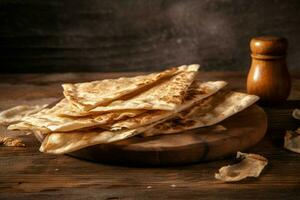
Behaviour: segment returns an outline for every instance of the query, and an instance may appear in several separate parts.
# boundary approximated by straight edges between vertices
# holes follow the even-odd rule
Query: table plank
[[[299,97],[300,77],[296,73],[293,83],[293,89],[289,101],[274,108],[265,107],[269,120],[269,127],[266,137],[249,152],[261,154],[269,159],[269,164],[258,179],[250,178],[238,183],[226,184],[214,179],[214,174],[220,167],[231,163],[234,159],[228,158],[222,160],[185,166],[158,168],[141,168],[122,166],[116,166],[87,162],[63,155],[53,155],[43,154],[38,151],[39,143],[31,136],[23,137],[27,146],[26,148],[0,147],[0,199],[39,199],[43,198],[52,199],[176,199],[271,199],[296,199],[300,193],[300,155],[282,149],[283,137],[286,129],[295,129],[300,123],[291,117],[292,110],[300,105]],[[0,110],[22,103],[38,103],[41,98],[43,102],[50,102],[59,97],[62,90],[60,86],[61,82],[75,82],[114,77],[127,74],[110,73],[76,74],[54,74],[0,75]],[[234,72],[211,72],[200,75],[203,80],[216,80],[223,79],[228,81],[233,89],[244,92],[245,74]],[[2,134],[6,132],[2,126],[0,130]],[[131,73],[127,75],[134,75],[137,73]]]

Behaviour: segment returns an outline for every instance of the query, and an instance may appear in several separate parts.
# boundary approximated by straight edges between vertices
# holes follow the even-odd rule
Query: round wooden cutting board
[[[131,165],[150,165],[154,166],[165,165],[179,165],[217,159],[234,154],[238,151],[242,151],[254,145],[260,141],[266,133],[267,125],[267,118],[263,109],[256,105],[254,105],[214,126],[187,131],[177,134],[155,136],[145,138],[138,136],[125,140],[109,144],[99,145],[92,146],[69,154],[70,155],[79,158],[104,163],[122,164]]]

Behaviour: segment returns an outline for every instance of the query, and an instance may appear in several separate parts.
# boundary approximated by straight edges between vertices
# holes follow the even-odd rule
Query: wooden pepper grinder
[[[248,74],[247,83],[247,92],[250,94],[254,94],[260,97],[260,102],[270,104],[276,103],[275,104],[285,101],[289,95],[291,87],[291,82],[290,77],[286,63],[286,53],[288,45],[287,40],[283,38],[270,36],[266,36],[262,37],[257,37],[252,39],[250,43],[252,61],[250,70]]]

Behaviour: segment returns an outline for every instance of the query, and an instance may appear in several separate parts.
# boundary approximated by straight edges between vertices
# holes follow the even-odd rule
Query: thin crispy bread
[[[126,120],[118,121],[110,126],[110,130],[117,130],[125,128],[130,129],[138,127],[147,125],[162,119],[166,119],[169,118],[177,113],[190,107],[197,102],[207,97],[212,95],[227,85],[227,83],[223,81],[214,81],[201,83],[195,81],[186,93],[183,103],[174,110],[172,111],[158,110],[154,110],[143,113],[135,117],[124,119]]]
[[[26,135],[33,133],[40,132],[38,133],[46,134],[51,132],[50,130],[44,127],[36,126],[30,124],[22,121],[15,124],[12,124],[7,127],[8,130],[17,131],[21,131]]]
[[[191,65],[187,66],[182,66],[178,68],[178,73],[169,79],[160,82],[154,86],[140,93],[135,96],[128,99],[123,97],[123,99],[118,99],[114,101],[107,105],[103,106],[98,105],[98,106],[90,110],[79,110],[71,106],[67,109],[63,109],[62,115],[71,116],[85,116],[93,114],[99,114],[105,112],[109,112],[123,110],[138,110],[142,109],[151,110],[173,110],[182,103],[184,97],[186,92],[191,84],[194,80],[197,74],[197,71],[199,67],[198,65]]]
[[[78,118],[102,116],[102,118],[111,117],[111,116],[115,117],[112,119],[118,120],[123,119],[126,117],[133,117],[147,111],[148,110],[138,109],[127,109],[119,110],[108,112],[89,112],[91,111],[83,112],[79,111],[78,109],[68,102],[68,100],[64,98],[60,101],[54,106],[50,109],[50,112],[58,116],[74,118]]]
[[[8,125],[13,124],[19,122],[25,117],[33,114],[38,112],[47,106],[46,104],[44,105],[36,105],[32,106],[28,105],[20,105],[0,112],[0,124],[3,125]]]
[[[64,90],[64,95],[72,104],[76,106],[83,111],[87,111],[92,109],[98,106],[105,106],[113,101],[125,96],[131,93],[137,93],[141,92],[145,90],[144,88],[154,84],[160,80],[174,75],[186,67],[179,67],[166,70],[160,73],[154,73],[146,75],[139,76],[133,77],[123,77],[116,79],[109,79],[98,81],[89,82],[73,84],[63,84],[62,86]]]
[[[101,127],[110,130],[118,130],[124,128],[130,129],[149,124],[172,115],[173,113],[178,112],[178,110],[171,112],[158,110],[145,112],[147,110],[127,110],[104,113],[100,115],[96,115],[81,117],[70,117],[57,115],[61,112],[61,110],[66,108],[64,104],[68,104],[68,100],[62,99],[57,105],[52,108],[46,108],[35,114],[23,118],[21,122],[8,127],[9,130],[24,130],[22,131],[38,130],[45,134],[52,132],[68,132],[81,129],[95,127]],[[180,106],[179,111],[206,97],[213,94],[226,85],[226,82],[220,81],[213,82],[199,83],[195,82],[188,92],[185,98],[185,102]]]
[[[95,116],[95,115],[80,117],[75,117],[63,116],[64,111],[69,111],[72,107],[66,99],[62,100],[51,109],[47,108],[36,114],[23,118],[23,122],[24,122],[33,126],[42,128],[46,128],[50,130],[50,132],[67,132],[88,127],[99,126],[106,124],[110,124],[114,121],[121,120],[128,117],[133,117],[146,111],[138,105],[144,105],[144,109],[148,104],[154,103],[159,106],[172,106],[172,110],[176,105],[180,105],[183,101],[184,95],[193,80],[194,80],[198,66],[191,66],[184,68],[181,67],[182,72],[172,77],[170,81],[163,82],[157,86],[152,88],[133,99],[134,100],[123,101],[123,104],[119,102],[120,104],[113,102],[115,104],[120,107],[116,110]],[[9,129],[17,129],[18,125],[13,126]],[[128,104],[132,105],[128,110]],[[176,88],[180,88],[177,91]],[[108,107],[102,107],[106,109]],[[21,124],[24,128],[24,124]],[[151,107],[155,109],[156,107]]]
[[[78,130],[66,133],[57,132],[53,132],[49,134],[43,139],[43,133],[36,131],[35,134],[40,140],[43,140],[40,150],[41,152],[55,154],[63,154],[68,153],[90,146],[101,144],[114,142],[126,139],[127,138],[132,137],[146,131],[159,123],[161,123],[163,119],[161,119],[151,124],[133,129],[127,129],[116,131],[110,131],[97,128],[92,130]]]
[[[141,133],[146,131],[154,126],[159,123],[163,122],[166,118],[157,118],[156,121],[151,121],[151,124],[143,123],[147,125],[131,129],[125,129],[117,131],[109,131],[101,129],[88,130],[82,131],[78,130],[66,133],[55,132],[48,134],[44,140],[40,149],[43,152],[49,153],[58,154],[68,153],[79,149],[98,144],[105,143],[113,142],[125,139]],[[220,81],[215,82],[209,82],[200,84],[196,82],[195,83],[186,96],[184,104],[184,108],[188,108],[190,106],[195,102],[201,98],[205,96],[211,95],[218,90],[226,85],[226,82]],[[170,116],[169,110],[164,112],[168,112],[168,116]]]
[[[86,131],[76,131],[68,133],[52,133],[47,135],[43,141],[40,150],[42,152],[56,154],[62,154],[72,152],[86,147],[91,146],[98,144],[108,143],[117,141],[132,137],[144,131],[152,126],[147,126],[145,127],[141,127],[137,129],[126,130],[116,131],[107,131],[99,129],[90,130]]]
[[[124,119],[128,117],[133,117],[146,111],[142,110],[118,111],[114,112],[106,113],[96,116],[74,117],[61,116],[57,114],[64,108],[64,104],[67,103],[67,100],[63,99],[57,105],[52,108],[46,108],[37,113],[22,118],[22,122],[12,125],[7,128],[10,130],[29,130],[33,129],[35,130],[39,130],[44,133],[57,132],[67,132],[80,129],[91,127],[100,126],[104,124],[111,123],[115,121]]]
[[[197,104],[191,109],[185,110],[181,112],[176,115],[171,119],[162,123],[158,124],[151,129],[143,133],[143,136],[149,136],[163,134],[168,134],[182,132],[186,130],[198,128],[207,126],[214,125],[239,112],[243,110],[256,102],[259,98],[256,96],[243,93],[228,91],[221,91],[214,95],[201,101]]]

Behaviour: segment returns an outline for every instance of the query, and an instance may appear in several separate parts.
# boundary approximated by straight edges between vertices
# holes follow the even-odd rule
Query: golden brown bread
[[[173,76],[181,70],[181,68],[173,68],[164,71],[160,73],[153,73],[151,74],[132,77],[123,77],[116,79],[108,79],[97,81],[73,84],[63,84],[64,94],[66,98],[74,105],[83,111],[87,111],[92,109],[98,106],[105,106],[112,102],[125,96],[131,93],[139,93],[145,91],[149,85],[153,85],[160,80]]]
[[[196,104],[191,108],[178,113],[171,119],[162,123],[158,124],[151,129],[148,130],[143,133],[143,136],[150,136],[164,134],[169,134],[181,132],[191,129],[214,125],[239,112],[245,109],[255,103],[259,98],[256,96],[243,93],[228,91],[221,91],[216,94],[201,101]]]

